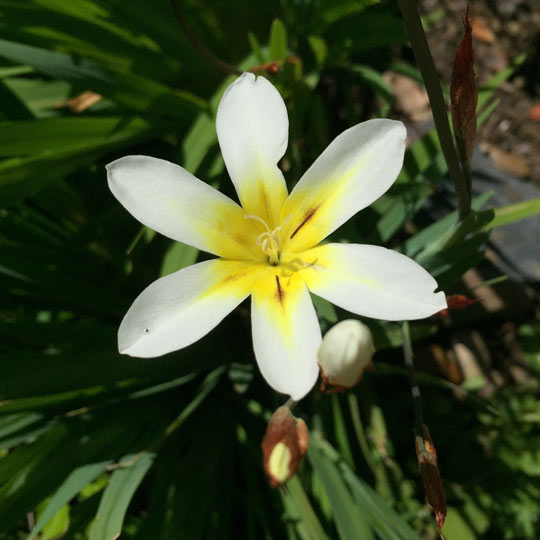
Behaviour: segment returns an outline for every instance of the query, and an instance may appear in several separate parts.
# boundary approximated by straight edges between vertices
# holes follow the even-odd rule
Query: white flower
[[[288,119],[285,104],[275,87],[266,79],[245,72],[225,92],[217,112],[217,135],[226,166],[237,192],[241,206],[173,163],[145,156],[127,156],[107,165],[110,190],[137,220],[166,236],[214,254],[220,258],[196,264],[157,280],[143,291],[126,314],[119,329],[119,352],[140,357],[155,357],[187,346],[204,336],[251,293],[253,344],[258,365],[265,379],[273,388],[298,400],[312,388],[318,376],[317,353],[322,337],[309,291],[352,312],[370,317],[392,320],[424,318],[446,307],[444,293],[433,293],[438,284],[422,267],[402,254],[372,245],[317,244],[360,210],[373,202],[392,185],[402,165],[405,145],[405,128],[400,122],[378,119],[358,124],[339,135],[302,177],[290,194],[277,163],[287,149]]]
[[[324,382],[341,388],[351,388],[359,382],[364,372],[372,366],[372,358],[375,351],[371,331],[366,325],[357,320],[343,320],[335,325],[325,334],[318,352],[318,360]]]

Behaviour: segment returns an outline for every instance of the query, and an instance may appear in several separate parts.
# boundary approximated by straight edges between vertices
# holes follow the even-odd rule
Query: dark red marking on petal
[[[279,278],[277,275],[275,276],[277,287],[277,296],[280,303],[283,304],[284,291],[283,290],[281,287]]]
[[[311,209],[306,215],[303,220],[300,224],[294,231],[290,237],[291,240],[298,232],[309,220],[313,218],[314,215],[318,209],[318,207]]]

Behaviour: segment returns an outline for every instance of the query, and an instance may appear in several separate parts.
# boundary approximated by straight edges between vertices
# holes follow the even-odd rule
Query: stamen
[[[263,232],[258,236],[256,244],[260,246],[263,238],[271,233],[268,232]]]
[[[283,222],[271,231],[267,224],[263,219],[256,215],[250,214],[245,214],[243,219],[253,219],[261,223],[267,231],[260,234],[257,238],[256,244],[261,247],[261,249],[269,258],[270,263],[274,265],[278,264],[280,257],[281,241],[279,233],[283,225],[291,218],[290,213],[283,221]]]
[[[249,214],[245,214],[244,217],[244,219],[253,219],[258,221],[264,226],[268,233],[270,233],[270,230],[267,224],[263,219],[256,215]]]
[[[292,214],[288,214],[282,222],[279,227],[281,228],[284,225],[290,220],[292,216],[290,215]]]

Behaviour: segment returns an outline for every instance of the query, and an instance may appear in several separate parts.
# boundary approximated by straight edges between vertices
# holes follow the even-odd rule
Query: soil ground
[[[480,88],[499,71],[509,66],[520,53],[527,52],[527,58],[510,79],[496,90],[495,97],[501,101],[486,123],[479,129],[475,153],[472,164],[473,192],[495,191],[490,204],[500,206],[540,196],[540,6],[537,0],[470,0],[469,7],[473,30],[477,83]],[[418,352],[420,369],[442,372],[449,380],[459,383],[471,376],[482,374],[500,386],[513,382],[518,386],[527,386],[535,380],[524,361],[518,334],[519,327],[540,318],[540,216],[495,230],[492,234],[484,262],[464,275],[462,282],[452,291],[477,299],[478,303],[463,311],[451,313],[445,343],[429,346]],[[433,57],[442,81],[449,86],[455,53],[463,35],[462,18],[467,8],[466,0],[420,0],[420,8]],[[427,96],[419,87],[413,88],[408,81],[392,75],[391,83],[397,96],[405,94],[398,107],[413,139],[421,135],[432,123]],[[483,281],[507,274],[510,279],[493,286],[479,286]],[[449,182],[447,193],[454,191]]]
[[[478,146],[483,152],[488,153],[498,168],[514,176],[528,179],[540,185],[540,5],[537,0],[473,0],[468,3],[473,29],[477,82],[480,87],[500,70],[508,66],[520,53],[527,52],[527,60],[510,79],[495,92],[500,104],[478,133]],[[436,66],[443,81],[449,84],[455,52],[463,34],[462,16],[467,8],[466,0],[421,0],[421,12],[427,19],[427,35]]]

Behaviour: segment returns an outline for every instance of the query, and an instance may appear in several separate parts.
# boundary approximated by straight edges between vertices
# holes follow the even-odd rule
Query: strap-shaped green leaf
[[[89,540],[113,540],[120,535],[125,515],[130,502],[141,481],[152,465],[154,458],[153,452],[136,455],[127,455],[121,461],[125,463],[132,463],[125,467],[120,467],[112,474],[108,485],[104,492],[90,532]]]
[[[70,474],[49,501],[45,509],[40,516],[36,524],[28,536],[27,540],[33,540],[37,535],[56,514],[56,513],[86,486],[98,477],[106,468],[110,461],[104,461],[96,463],[90,464],[79,467]]]

